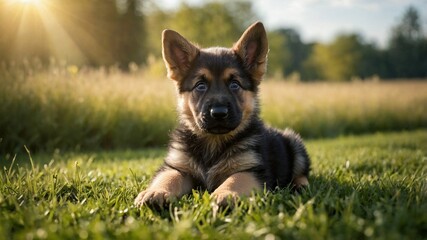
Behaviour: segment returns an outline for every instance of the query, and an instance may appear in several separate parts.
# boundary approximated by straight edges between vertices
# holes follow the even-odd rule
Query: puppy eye
[[[234,90],[232,91],[239,90],[241,88],[239,83],[236,81],[232,81],[229,85],[230,90]]]
[[[207,91],[208,87],[207,83],[202,81],[201,81],[197,83],[194,89],[195,89],[200,92],[202,92]]]

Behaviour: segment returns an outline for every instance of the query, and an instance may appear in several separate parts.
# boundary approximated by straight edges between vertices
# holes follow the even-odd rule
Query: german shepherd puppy
[[[144,204],[161,205],[189,193],[195,188],[208,190],[216,203],[220,205],[227,205],[229,198],[236,200],[239,196],[248,196],[253,190],[293,187],[297,188],[308,184],[308,179],[310,160],[300,136],[291,130],[280,131],[265,126],[259,116],[259,101],[257,95],[260,83],[266,70],[268,45],[265,29],[261,22],[256,22],[247,29],[231,49],[217,47],[202,49],[192,44],[174,30],[164,30],[162,36],[163,48],[162,52],[169,78],[174,81],[178,94],[179,124],[171,136],[167,157],[147,189],[139,194],[135,200],[136,207]]]

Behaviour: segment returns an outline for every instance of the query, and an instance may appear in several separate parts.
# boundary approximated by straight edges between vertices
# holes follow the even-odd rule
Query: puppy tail
[[[308,177],[310,169],[310,159],[302,139],[300,135],[293,130],[288,128],[283,131],[283,135],[288,141],[291,148],[293,152],[294,158],[293,168],[292,170],[294,178],[292,183],[297,187],[308,185]]]

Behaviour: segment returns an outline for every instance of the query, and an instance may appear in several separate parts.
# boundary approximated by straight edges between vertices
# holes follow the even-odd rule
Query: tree
[[[336,37],[336,39],[330,44],[316,44],[309,60],[309,65],[317,71],[320,79],[324,79],[334,81],[343,81],[351,79],[353,77],[359,76],[359,71],[361,67],[361,63],[363,58],[363,44],[360,36],[356,34],[343,34]]]
[[[284,75],[285,62],[290,62],[291,57],[289,51],[284,48],[286,40],[284,36],[277,31],[273,31],[268,33],[268,38],[269,46],[270,50],[268,54],[268,68],[267,75],[282,78]]]
[[[324,52],[325,45],[323,44],[317,43],[313,43],[309,45],[310,53],[307,58],[302,64],[301,77],[304,81],[308,81],[325,80],[325,78],[322,70],[321,57],[319,57],[319,55],[323,55],[322,52]]]
[[[124,6],[122,12],[120,12],[117,21],[117,27],[114,32],[115,42],[115,54],[114,58],[122,69],[128,69],[129,63],[134,62],[138,64],[145,62],[147,55],[147,51],[145,42],[146,36],[146,31],[144,23],[145,23],[142,10],[142,0],[128,0],[126,1],[122,1]]]
[[[149,58],[149,64],[157,65],[161,56],[161,34],[164,29],[173,29],[188,39],[203,47],[218,46],[222,46],[231,47],[234,42],[238,40],[242,32],[248,26],[256,19],[255,15],[252,11],[252,6],[250,2],[240,1],[214,1],[201,5],[195,6],[183,3],[177,9],[171,10],[165,10],[158,6],[154,1],[150,1],[148,6],[145,10],[145,17],[147,28],[146,27],[147,34],[144,39],[146,40]]]
[[[298,32],[296,30],[292,29],[283,29],[279,32],[284,35],[286,40],[285,43],[285,47],[290,53],[291,57],[290,61],[288,61],[284,67],[284,74],[285,76],[290,74],[294,72],[300,72],[302,63],[307,57],[308,52],[306,44],[303,43]]]
[[[169,27],[177,31],[188,39],[190,39],[204,47],[220,45],[223,46],[231,46],[234,42],[238,40],[239,36],[246,26],[239,22],[241,18],[236,18],[234,13],[228,5],[220,2],[210,2],[202,6],[191,6],[183,3],[178,10],[173,15],[169,23]],[[250,14],[242,12],[243,15]]]
[[[392,39],[402,37],[409,41],[417,41],[423,37],[422,27],[420,23],[420,17],[418,12],[416,8],[410,6],[406,11],[403,16],[401,21],[398,25],[393,28],[392,33]]]
[[[57,18],[76,44],[86,56],[86,63],[93,66],[118,64],[123,69],[127,69],[129,62],[133,62],[142,63],[145,59],[144,38],[144,28],[143,15],[140,9],[142,5],[142,0],[124,0],[120,1],[112,0],[64,0],[57,3],[57,8],[62,10],[57,13]]]
[[[289,28],[287,29],[283,28],[272,32],[269,35],[270,48],[269,59],[269,64],[276,66],[280,65],[281,69],[281,75],[288,76],[292,74],[296,74],[301,75],[303,63],[307,58],[310,52],[310,45],[304,44],[301,39],[299,34],[296,30]]]
[[[146,29],[147,33],[144,39],[145,39],[147,47],[148,54],[157,58],[161,58],[161,51],[162,47],[161,38],[162,31],[165,29],[169,29],[171,28],[169,24],[172,20],[171,13],[165,11],[160,8],[156,5],[153,5],[149,12],[145,13],[146,24],[147,28]]]
[[[391,38],[389,44],[389,49],[387,53],[390,63],[391,61],[390,77],[395,77],[400,78],[407,77],[411,78],[418,77],[427,77],[427,40],[426,36],[423,32],[418,11],[413,7],[409,7],[404,14],[400,23],[392,29]]]
[[[141,63],[146,59],[144,17],[141,11],[143,0],[72,0],[50,1],[41,1],[42,7],[24,4],[18,1],[5,2],[0,0],[0,56],[2,60],[10,61],[36,57],[47,63],[50,57],[54,57],[60,60],[65,60],[70,64],[84,64],[95,66],[117,64],[125,70],[131,61]]]

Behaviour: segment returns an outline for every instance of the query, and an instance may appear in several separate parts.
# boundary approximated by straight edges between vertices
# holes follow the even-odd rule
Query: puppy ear
[[[174,31],[170,30],[164,30],[162,34],[162,51],[163,59],[165,63],[167,70],[169,78],[176,81],[181,81],[182,79],[190,68],[193,61],[199,53],[199,49],[188,41],[178,33]]]
[[[268,46],[268,42],[265,29],[261,22],[256,22],[249,27],[242,35],[238,41],[234,44],[233,49],[236,54],[241,58],[246,68],[248,69],[256,83],[259,84],[262,78],[266,71],[267,61]]]

